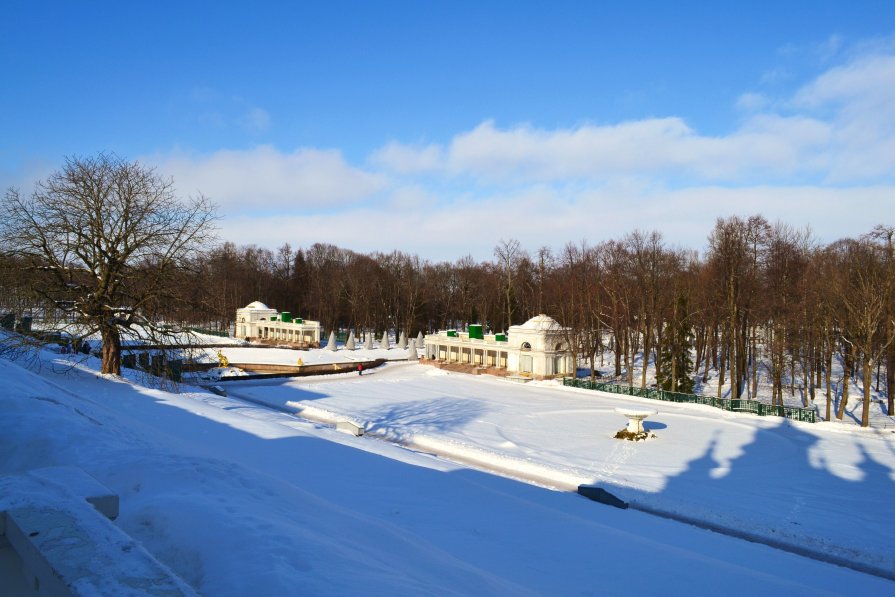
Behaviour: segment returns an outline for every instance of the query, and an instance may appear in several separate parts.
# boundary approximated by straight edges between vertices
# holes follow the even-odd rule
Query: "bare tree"
[[[887,300],[887,314],[885,326],[885,340],[887,344],[886,353],[886,378],[887,414],[891,416],[895,411],[895,288],[891,287],[895,285],[895,226],[889,226],[877,225],[868,236],[872,239],[883,242],[882,248],[885,262],[886,274],[890,285]]]
[[[727,360],[730,370],[731,398],[741,398],[747,376],[746,363],[747,332],[752,315],[753,299],[756,293],[759,267],[771,227],[762,216],[753,216],[745,220],[735,216],[727,219],[718,219],[709,239],[710,251],[709,257],[714,267],[719,288],[723,288],[726,317],[724,333],[727,346]],[[719,395],[723,384],[723,371],[719,383]]]
[[[515,287],[515,276],[520,262],[524,255],[524,251],[521,246],[518,240],[514,239],[505,240],[501,239],[500,243],[494,248],[494,255],[497,260],[497,264],[503,276],[503,290],[505,302],[506,326],[507,331],[513,323],[513,298]]]
[[[795,333],[798,326],[794,324],[806,299],[804,289],[800,285],[803,274],[807,267],[808,242],[807,233],[800,232],[782,223],[778,223],[770,229],[767,239],[766,257],[764,261],[763,277],[765,294],[762,302],[766,324],[765,342],[769,350],[772,385],[772,404],[783,405],[783,374],[786,367],[786,356],[788,348],[791,355],[794,351]]]
[[[860,358],[863,385],[862,426],[869,426],[869,419],[872,371],[875,364],[885,352],[892,339],[886,336],[887,307],[893,283],[888,274],[881,248],[865,240],[842,242],[842,264],[839,281],[835,288],[840,307],[843,312],[842,339],[846,346],[847,354]],[[844,394],[837,417],[841,418],[846,399]],[[844,383],[849,384],[848,367],[845,368]]]
[[[605,298],[601,320],[605,321],[612,334],[612,346],[614,354],[614,377],[621,377],[623,357],[626,371],[626,383],[633,386],[633,374],[634,356],[637,350],[637,329],[635,323],[636,308],[635,297],[637,293],[631,272],[631,260],[625,243],[618,241],[608,241],[601,244],[597,249],[598,262],[601,274],[599,280],[600,288]]]
[[[172,181],[163,178],[152,169],[135,162],[127,162],[113,155],[100,154],[95,157],[68,159],[64,167],[37,185],[33,193],[26,198],[13,188],[7,192],[0,208],[0,233],[3,252],[21,257],[29,270],[37,274],[32,279],[32,291],[44,301],[43,309],[56,309],[71,317],[83,333],[99,333],[102,338],[102,373],[120,374],[121,331],[138,323],[153,330],[155,309],[179,297],[176,270],[188,264],[212,238],[215,208],[203,195],[183,202],[175,196]]]

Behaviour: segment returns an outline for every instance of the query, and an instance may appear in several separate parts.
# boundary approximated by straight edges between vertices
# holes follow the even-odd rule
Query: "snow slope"
[[[121,495],[121,514],[117,523],[204,595],[348,594],[630,594],[633,577],[637,593],[734,593],[797,594],[892,593],[892,582],[629,510],[621,511],[595,504],[573,494],[553,491],[486,474],[368,437],[356,438],[264,408],[198,391],[175,394],[97,375],[98,364],[91,358],[63,375],[47,365],[36,374],[0,359],[0,473],[8,474],[51,465],[79,466]],[[431,430],[454,430],[484,420],[481,412],[468,413],[451,397],[439,411],[437,385],[405,385],[403,372],[422,371],[423,367],[393,367],[398,374],[325,381],[361,397],[378,384],[392,388],[380,393],[403,397],[408,404],[391,406]],[[338,394],[317,384],[294,388],[288,397],[306,400],[333,398]],[[525,433],[514,431],[504,440],[527,450]],[[508,400],[522,392],[556,391],[519,387],[502,392]],[[420,373],[416,380],[449,381]],[[655,432],[670,435],[673,423]],[[475,395],[475,384],[459,389]]]

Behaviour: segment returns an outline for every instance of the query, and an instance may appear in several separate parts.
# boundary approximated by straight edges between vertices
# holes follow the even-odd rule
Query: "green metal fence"
[[[563,378],[563,385],[567,386],[672,402],[702,404],[729,411],[752,413],[761,416],[778,416],[793,420],[814,423],[816,422],[816,410],[790,406],[774,406],[759,401],[746,399],[729,399],[667,391],[661,389],[647,388],[640,388],[619,384],[571,378]]]

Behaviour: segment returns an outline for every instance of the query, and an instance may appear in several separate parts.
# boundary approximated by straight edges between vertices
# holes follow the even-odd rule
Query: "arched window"
[[[563,344],[561,343],[557,343],[555,349],[555,351],[559,352],[564,350]]]
[[[521,347],[521,349],[525,351],[530,350],[532,348],[530,343],[528,342],[524,342]]]

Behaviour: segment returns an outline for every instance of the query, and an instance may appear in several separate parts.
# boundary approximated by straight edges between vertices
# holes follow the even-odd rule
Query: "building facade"
[[[300,318],[293,318],[289,312],[278,312],[257,300],[236,311],[235,336],[239,338],[282,342],[314,347],[319,347],[320,343],[321,327],[319,322],[307,320]]]
[[[432,361],[467,364],[475,366],[503,369],[508,373],[538,379],[544,379],[574,374],[575,368],[567,343],[568,329],[561,326],[552,317],[541,314],[523,324],[511,326],[506,334],[483,334],[481,325],[471,325],[466,333],[453,330],[442,331],[425,337],[425,358]]]

